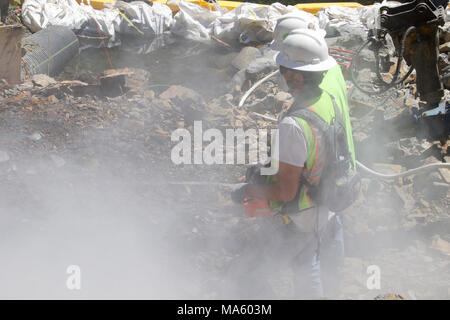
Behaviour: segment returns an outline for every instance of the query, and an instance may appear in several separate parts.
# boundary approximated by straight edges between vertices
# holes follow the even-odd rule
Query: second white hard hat
[[[286,35],[290,32],[295,29],[310,29],[316,31],[320,36],[325,37],[326,31],[319,28],[318,19],[313,15],[306,12],[300,11],[298,12],[285,14],[278,19],[274,31],[273,40],[270,45],[273,50],[280,50],[280,45]]]
[[[277,63],[287,68],[302,71],[318,72],[328,70],[336,65],[336,61],[328,53],[328,47],[323,37],[313,30],[307,29],[295,29],[286,35],[280,44],[280,52],[275,55],[274,58]]]

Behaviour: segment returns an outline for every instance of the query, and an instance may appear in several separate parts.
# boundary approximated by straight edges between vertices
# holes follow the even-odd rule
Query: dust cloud
[[[270,81],[254,92],[243,111],[234,109],[243,92],[235,89],[237,70],[229,63],[239,53],[220,46],[180,42],[146,54],[137,54],[138,50],[110,49],[113,67],[131,67],[149,72],[148,83],[140,80],[123,95],[111,97],[57,95],[50,104],[45,96],[34,94],[1,106],[0,113],[0,290],[0,298],[55,298],[72,299],[95,298],[129,299],[294,298],[292,282],[295,271],[277,256],[290,253],[270,251],[283,235],[268,220],[247,218],[241,207],[233,205],[229,199],[229,191],[217,187],[170,185],[170,181],[202,181],[234,183],[245,171],[244,166],[220,165],[174,165],[170,159],[172,131],[180,127],[189,128],[193,120],[204,120],[205,127],[224,128],[242,126],[271,128],[272,124],[248,115],[252,110],[274,112],[276,84]],[[372,299],[382,293],[399,293],[408,298],[448,298],[448,258],[439,251],[441,241],[449,241],[448,196],[442,190],[443,177],[437,172],[419,177],[409,177],[395,183],[365,178],[359,202],[343,214],[346,253],[341,293],[326,298]],[[403,170],[423,163],[436,155],[433,143],[403,134],[381,130],[384,111],[395,113],[401,107],[396,101],[402,99],[401,93],[398,98],[386,100],[386,110],[377,110],[360,121],[369,110],[362,103],[350,102],[358,160],[378,170]],[[100,49],[77,56],[62,73],[61,78],[88,81],[108,67]],[[181,100],[163,101],[160,95],[174,84],[194,90],[176,89],[188,94],[191,103]],[[381,271],[381,289],[367,289],[367,266],[378,265]],[[80,290],[69,290],[73,274],[66,272],[70,266],[79,266],[81,273]],[[10,91],[8,96],[15,97],[21,93]],[[431,148],[424,158],[419,155]],[[240,83],[244,91],[249,84]],[[357,97],[373,103],[368,97]]]

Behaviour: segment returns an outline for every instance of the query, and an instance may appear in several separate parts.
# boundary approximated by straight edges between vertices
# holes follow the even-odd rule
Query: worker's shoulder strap
[[[306,109],[301,109],[293,111],[288,114],[290,116],[298,117],[313,125],[315,127],[321,132],[327,132],[328,128],[329,128],[329,124],[324,120],[315,112],[308,108],[304,108]]]
[[[287,112],[285,116],[290,116],[299,117],[310,123],[316,127],[322,132],[327,132],[330,126],[326,121],[315,112],[309,108],[297,106],[293,104],[294,109]],[[341,112],[338,107],[335,98],[331,94],[324,90],[330,97],[332,102],[333,107],[335,114],[335,118],[340,124],[344,125],[344,123]]]
[[[344,126],[344,122],[341,111],[340,110],[334,97],[334,96],[325,90],[324,90],[330,97],[332,101],[333,108],[335,113],[335,119],[343,126]]]

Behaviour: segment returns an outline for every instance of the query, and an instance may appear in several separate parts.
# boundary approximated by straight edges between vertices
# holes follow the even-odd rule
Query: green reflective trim
[[[284,202],[282,201],[269,201],[269,206],[275,211],[280,211],[282,208],[284,204]],[[276,176],[267,176],[266,181],[267,184],[273,184],[277,182]]]
[[[310,205],[308,200],[306,196],[306,187],[304,186],[303,185],[299,199],[299,204],[298,202],[299,208],[299,210],[304,210],[310,208]]]
[[[307,154],[306,169],[310,169],[314,166],[315,158],[316,151],[315,138],[310,126],[309,125],[304,119],[297,117],[296,118],[303,130],[307,143]]]

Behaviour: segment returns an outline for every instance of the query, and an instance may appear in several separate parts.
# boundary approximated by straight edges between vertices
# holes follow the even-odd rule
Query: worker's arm
[[[290,201],[294,199],[299,185],[301,175],[303,171],[303,167],[294,166],[280,161],[279,165],[279,169],[276,178],[277,182],[273,184],[263,185],[256,185],[252,184],[247,186],[245,191],[247,196],[273,201],[282,201],[286,202]]]
[[[274,140],[273,148],[278,151],[273,155],[272,160],[279,162],[278,172],[275,176],[277,182],[273,184],[248,184],[240,187],[232,192],[231,196],[234,202],[239,203],[247,196],[264,200],[289,202],[294,199],[298,189],[301,176],[303,172],[303,168],[307,157],[307,143],[301,128],[297,123],[296,119],[287,117],[278,126],[278,132]]]

